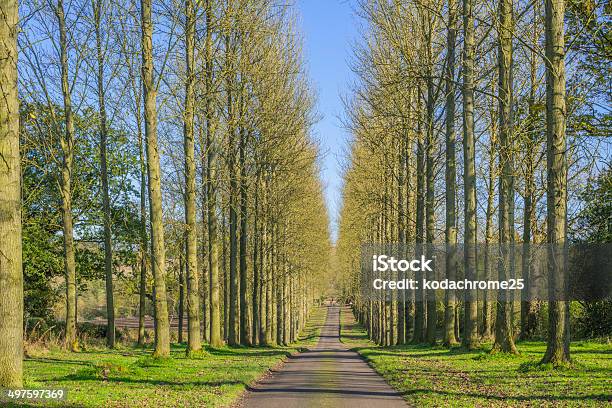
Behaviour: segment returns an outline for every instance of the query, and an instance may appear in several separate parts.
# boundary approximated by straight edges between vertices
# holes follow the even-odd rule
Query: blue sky
[[[299,14],[300,28],[303,35],[304,57],[310,77],[318,95],[317,109],[321,119],[314,125],[314,136],[320,143],[323,156],[321,163],[321,176],[325,189],[325,197],[331,221],[332,236],[335,242],[337,231],[337,222],[338,210],[341,205],[341,191],[342,181],[340,164],[344,156],[349,135],[343,127],[338,117],[344,114],[341,95],[346,95],[352,76],[348,63],[351,57],[351,47],[358,34],[355,15],[353,11],[354,1],[350,0],[296,0],[296,7]]]

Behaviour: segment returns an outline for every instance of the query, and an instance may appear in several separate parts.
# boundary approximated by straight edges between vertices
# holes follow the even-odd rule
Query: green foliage
[[[597,177],[590,180],[586,188],[580,195],[585,204],[578,216],[577,229],[573,232],[574,240],[592,243],[612,243],[612,167],[609,167]],[[586,338],[604,337],[612,335],[612,300],[601,300],[593,302],[582,302],[575,314],[575,325],[580,336]]]
[[[63,274],[63,261],[61,255],[61,238],[44,227],[44,220],[38,219],[31,219],[23,228],[23,245],[24,299],[24,313],[26,317],[33,316],[47,319],[51,318],[52,308],[61,295],[60,291],[52,285],[52,278]]]
[[[53,113],[46,105],[23,102],[21,106],[21,140],[23,203],[22,209],[25,312],[26,317],[41,317],[48,320],[52,319],[53,307],[63,296],[64,287],[61,278],[64,274],[59,185],[59,166],[61,159],[59,136],[64,129],[56,127],[54,118],[61,117],[62,113],[58,106]],[[79,291],[87,290],[87,281],[104,278],[104,257],[102,245],[102,221],[97,133],[97,117],[92,111],[86,111],[81,115],[75,115],[76,144],[73,183],[73,212],[75,219],[76,256]],[[134,194],[132,183],[138,167],[134,147],[130,146],[127,133],[118,129],[111,129],[109,149],[109,165],[114,237],[116,249],[114,260],[117,265],[130,265],[134,263],[133,243],[138,241],[139,217],[133,204]]]
[[[608,300],[603,300],[599,301],[582,303],[582,309],[576,318],[575,324],[579,335],[582,338],[595,338],[612,336],[612,301]]]
[[[594,243],[612,243],[612,168],[609,164],[607,169],[601,173],[598,177],[590,180],[586,188],[581,195],[581,199],[584,201],[585,205],[578,217],[578,229],[574,233],[574,239]]]

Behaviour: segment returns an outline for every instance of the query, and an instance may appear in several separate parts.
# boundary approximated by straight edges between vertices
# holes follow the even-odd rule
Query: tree
[[[138,198],[139,215],[138,232],[139,257],[138,264],[139,320],[137,344],[143,347],[145,343],[145,325],[147,294],[147,272],[150,261],[147,219],[147,179],[145,143],[142,124],[143,120],[142,115],[143,106],[142,99],[142,76],[138,72],[140,50],[138,38],[141,34],[129,28],[138,24],[138,18],[135,14],[130,12],[123,18],[119,18],[119,38],[124,40],[120,42],[122,55],[126,69],[126,81],[129,85],[128,99],[132,102],[131,105],[136,137],[136,143],[138,151],[137,158]]]
[[[435,216],[435,168],[436,164],[434,154],[436,146],[435,129],[435,108],[440,87],[434,79],[434,66],[435,62],[434,37],[438,16],[434,11],[437,4],[418,5],[425,10],[420,12],[425,13],[423,32],[424,30],[425,61],[426,95],[426,116],[425,120],[426,132],[425,150],[426,162],[426,200],[425,221],[427,256],[432,257],[431,246],[434,242]],[[427,300],[427,310],[426,339],[429,344],[436,344],[437,308],[436,294],[435,290],[428,290],[426,294]],[[433,271],[427,273],[427,280],[434,280]]]
[[[14,0],[0,1],[0,77],[2,82],[0,104],[0,179],[0,294],[0,368],[0,387],[13,388],[20,388],[22,384],[23,334],[23,294],[21,204],[21,173],[19,149],[19,105],[17,89],[17,44],[18,22],[18,2]]]
[[[237,54],[236,35],[234,27],[236,20],[233,1],[230,0],[228,6],[226,18],[227,18],[225,38],[225,55],[227,111],[227,137],[228,141],[226,159],[230,186],[229,193],[229,243],[230,247],[229,260],[229,312],[228,343],[235,346],[240,343],[239,317],[240,311],[239,290],[238,254],[238,208],[237,200],[238,190],[237,183],[236,160],[237,118],[236,111],[235,92],[237,85],[235,62]]]
[[[527,118],[527,136],[523,146],[525,159],[524,180],[524,200],[522,246],[522,275],[525,281],[527,300],[521,301],[521,339],[527,339],[532,338],[537,328],[539,309],[539,302],[531,298],[532,289],[535,285],[531,243],[535,242],[533,232],[536,226],[536,203],[537,205],[535,174],[537,166],[535,157],[538,153],[539,135],[538,111],[536,99],[536,94],[538,86],[538,60],[537,49],[540,33],[536,22],[540,15],[539,3],[535,3],[533,7],[534,11],[533,35],[531,44],[532,48],[530,58],[530,81]]]
[[[252,341],[248,309],[249,309],[247,281],[248,283],[248,272],[247,267],[248,251],[247,247],[248,241],[248,202],[247,169],[246,155],[247,143],[247,131],[244,124],[239,129],[240,134],[238,150],[239,150],[240,182],[239,186],[240,196],[239,200],[240,222],[239,261],[240,285],[240,342],[244,345],[251,345]],[[241,117],[245,115],[244,96],[241,94]]]
[[[108,136],[105,91],[104,65],[105,61],[102,43],[101,24],[101,15],[103,11],[101,0],[93,0],[92,5],[94,20],[94,26],[96,45],[96,51],[97,69],[96,74],[99,111],[100,163],[100,172],[102,188],[103,215],[104,221],[104,243],[105,265],[106,295],[107,317],[107,345],[111,348],[115,348],[115,333],[113,283],[113,259],[111,225],[111,215],[109,189],[107,158],[107,142]]]
[[[199,308],[199,286],[197,254],[196,194],[196,174],[195,151],[194,122],[194,75],[193,71],[195,44],[195,28],[196,8],[193,0],[185,0],[185,64],[186,68],[185,79],[184,135],[185,171],[185,193],[186,257],[185,261],[186,267],[188,326],[188,342],[187,353],[201,350]]]
[[[477,242],[476,185],[476,151],[474,129],[474,56],[475,52],[473,0],[464,0],[463,5],[464,37],[463,64],[463,132],[464,176],[464,253],[465,277],[469,280],[476,280],[477,271],[476,246]],[[465,347],[469,349],[475,348],[478,344],[477,307],[476,290],[466,291],[465,308],[465,327],[462,342]]]
[[[60,37],[61,91],[62,91],[65,128],[61,141],[62,157],[61,178],[60,188],[62,200],[62,210],[64,253],[65,258],[64,263],[66,282],[66,308],[65,331],[65,347],[77,352],[79,348],[77,336],[76,321],[77,317],[76,270],[72,206],[72,181],[74,154],[74,129],[72,105],[71,90],[68,79],[68,43],[63,0],[58,0],[57,6],[54,10],[58,22]]]
[[[161,174],[159,154],[157,139],[157,126],[156,91],[153,78],[152,7],[151,0],[141,0],[142,52],[142,71],[144,94],[144,108],[146,145],[150,210],[152,250],[152,266],[154,281],[155,318],[155,347],[154,356],[162,357],[170,355],[170,339],[165,278],[165,251],[162,209],[161,182]]]
[[[217,151],[218,147],[215,135],[215,130],[212,101],[213,97],[212,23],[213,0],[205,0],[205,8],[206,22],[204,59],[205,69],[205,100],[204,105],[206,141],[206,209],[208,240],[208,265],[210,277],[210,342],[213,347],[222,346],[221,331],[219,264],[219,256],[217,225],[217,195],[216,188]]]
[[[457,237],[456,190],[456,151],[455,118],[455,53],[457,28],[456,27],[456,4],[455,0],[448,0],[448,23],[446,69],[446,104],[445,108],[446,114],[446,164],[445,168],[446,206],[446,220],[445,241],[449,252],[446,259],[446,272],[448,280],[455,280],[457,269],[456,251]],[[456,303],[454,291],[448,290],[446,294],[446,301],[444,319],[444,344],[448,346],[454,345],[457,341],[455,334],[455,313]]]
[[[485,224],[484,270],[484,279],[491,279],[492,272],[494,265],[492,245],[494,238],[493,222],[494,212],[494,199],[496,171],[497,125],[497,112],[494,101],[494,96],[492,102],[489,108],[489,114],[490,124],[489,128],[488,155],[487,172],[486,176],[487,182]],[[482,338],[487,340],[493,338],[493,306],[494,302],[489,291],[485,291],[483,301]],[[494,80],[491,80],[492,88],[494,87]]]
[[[565,9],[563,0],[547,0],[545,4],[546,106],[547,162],[547,241],[549,245],[548,253],[549,313],[549,325],[547,349],[541,363],[549,363],[557,367],[570,362],[569,312],[569,302],[565,301],[566,256],[564,252],[566,248],[567,224],[567,148],[566,143],[565,58],[564,25]]]
[[[501,170],[499,181],[499,231],[500,255],[498,263],[498,280],[505,280],[511,276],[511,248],[513,225],[514,220],[511,216],[514,199],[512,164],[512,73],[512,66],[513,0],[499,0],[499,23],[498,34],[499,38],[498,53],[498,66],[499,76],[498,80],[499,118],[499,163]],[[492,349],[516,354],[517,350],[514,344],[512,326],[512,301],[507,290],[500,289],[495,331],[495,341]]]

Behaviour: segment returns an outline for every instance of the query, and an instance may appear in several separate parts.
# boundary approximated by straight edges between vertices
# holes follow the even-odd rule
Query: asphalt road
[[[294,407],[333,408],[339,407],[362,408],[391,408],[407,406],[399,394],[395,391],[355,352],[349,350],[340,342],[339,335],[340,308],[336,306],[328,306],[326,321],[317,346],[310,350],[293,356],[274,373],[250,389],[243,401],[245,408],[290,408]]]

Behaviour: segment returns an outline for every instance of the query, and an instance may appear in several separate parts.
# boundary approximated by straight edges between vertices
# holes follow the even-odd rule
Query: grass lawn
[[[356,324],[348,309],[343,309],[342,322],[342,341],[353,347],[411,404],[418,407],[463,406],[475,407],[504,406],[556,406],[610,406],[612,402],[612,345],[599,343],[575,342],[570,345],[575,367],[559,370],[536,366],[544,353],[546,347],[544,342],[521,342],[517,344],[521,355],[489,354],[491,344],[484,344],[481,349],[469,352],[460,348],[448,348],[416,345],[382,348],[368,341],[364,329]]]
[[[66,388],[68,398],[54,406],[69,407],[179,407],[183,406],[214,407],[229,405],[237,399],[247,386],[255,381],[289,354],[315,343],[325,316],[325,307],[313,311],[309,324],[303,332],[300,341],[288,347],[223,348],[215,349],[206,347],[200,356],[185,358],[185,345],[173,345],[170,359],[154,359],[150,357],[152,349],[138,349],[122,346],[115,350],[93,349],[77,353],[69,353],[56,349],[38,352],[25,360],[25,388]],[[17,406],[41,406],[31,401]]]

